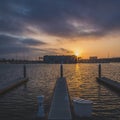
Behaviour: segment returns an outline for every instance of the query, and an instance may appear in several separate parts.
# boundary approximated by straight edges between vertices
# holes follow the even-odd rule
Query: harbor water
[[[45,109],[45,112],[46,116],[48,115],[54,87],[57,79],[60,75],[60,69],[59,71],[60,65],[58,64],[28,64],[26,65],[27,69],[27,77],[29,77],[29,81],[27,83],[16,88],[3,95],[0,96],[0,120],[37,120],[37,111],[38,109],[37,96],[42,95],[46,96],[45,97],[44,105]],[[69,91],[71,100],[76,97],[93,101],[93,110],[92,117],[90,118],[85,118],[85,120],[120,120],[120,95],[111,90],[105,86],[99,84],[96,80],[97,75],[98,77],[98,64],[65,64],[64,66],[63,64],[64,71],[63,76],[66,77]],[[4,83],[17,79],[23,76],[23,65],[21,64],[0,64],[0,86]],[[120,63],[105,63],[103,64],[102,65],[102,76],[104,76],[116,81],[120,82]],[[80,119],[78,118],[74,118],[78,120]]]

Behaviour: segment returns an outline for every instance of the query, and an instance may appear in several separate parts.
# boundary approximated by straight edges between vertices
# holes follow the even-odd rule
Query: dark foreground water
[[[51,64],[37,64],[35,65],[27,65],[27,76],[29,77],[29,81],[28,83],[17,88],[11,91],[4,95],[0,96],[0,120],[36,120],[37,110],[38,107],[37,102],[37,96],[41,95],[45,95],[45,111],[47,116],[50,107],[50,103],[53,92],[54,87],[56,80],[59,76],[59,65]],[[92,117],[87,119],[88,120],[120,120],[120,96],[114,92],[110,90],[104,86],[97,83],[96,81],[98,65],[96,64],[67,64],[65,65],[64,66],[64,76],[66,77],[69,89],[71,100],[75,97],[79,97],[85,99],[92,100],[94,104],[93,105],[93,112]],[[0,84],[5,83],[11,80],[16,79],[22,76],[23,70],[23,65],[22,65],[1,64],[0,67]],[[110,78],[120,82],[120,63],[113,63],[111,64],[103,64],[102,67],[103,75]],[[76,119],[78,118],[73,118]]]

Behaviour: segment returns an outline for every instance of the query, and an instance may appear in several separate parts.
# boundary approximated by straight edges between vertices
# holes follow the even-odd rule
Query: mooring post
[[[24,64],[23,69],[24,78],[26,78],[26,66]]]
[[[98,77],[101,78],[101,64],[99,64],[98,73],[99,74]]]
[[[42,95],[37,97],[38,99],[38,111],[37,116],[41,118],[45,117],[44,108],[43,104],[44,100],[44,96]]]
[[[60,75],[62,79],[63,76],[63,65],[61,63],[60,68]]]

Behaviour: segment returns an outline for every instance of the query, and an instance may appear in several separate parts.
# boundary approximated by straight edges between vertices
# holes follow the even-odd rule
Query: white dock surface
[[[72,120],[72,118],[70,108],[69,96],[67,87],[66,80],[65,78],[59,78],[57,81],[55,88],[55,89],[52,102],[49,115],[48,118],[48,120]]]

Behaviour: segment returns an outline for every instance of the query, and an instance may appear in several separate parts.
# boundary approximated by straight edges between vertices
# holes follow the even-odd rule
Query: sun
[[[75,51],[74,54],[78,57],[80,54],[78,51]]]
[[[82,50],[79,48],[75,48],[74,50],[73,48],[73,53],[77,58],[81,57],[82,53]]]

